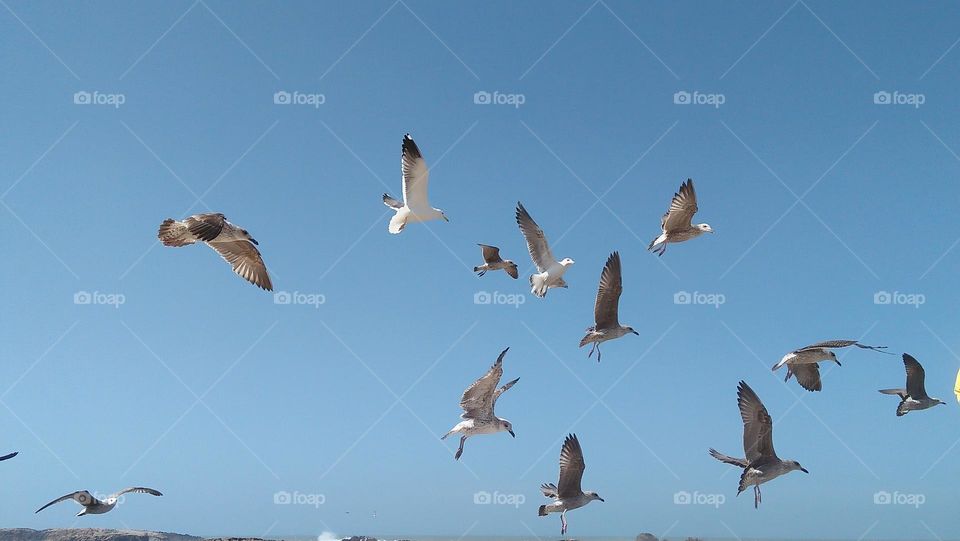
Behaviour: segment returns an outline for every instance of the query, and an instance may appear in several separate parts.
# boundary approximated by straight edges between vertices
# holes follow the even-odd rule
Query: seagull
[[[57,503],[72,499],[84,507],[76,516],[81,516],[89,514],[102,514],[111,511],[116,505],[120,496],[129,493],[143,493],[155,496],[162,496],[162,493],[152,488],[140,487],[131,487],[122,490],[108,497],[104,500],[100,501],[85,490],[78,491],[65,495],[46,504],[35,512],[35,514]]]
[[[618,305],[622,290],[621,265],[619,253],[615,251],[608,258],[601,275],[594,309],[595,317],[595,325],[586,329],[587,335],[580,341],[579,348],[589,343],[594,343],[589,353],[589,358],[596,349],[599,363],[601,354],[599,347],[602,342],[618,338],[630,333],[640,335],[632,327],[619,324],[618,318]]]
[[[585,466],[582,450],[576,435],[570,433],[565,439],[560,456],[560,473],[558,485],[547,483],[541,485],[541,490],[545,497],[555,499],[552,503],[539,506],[538,516],[546,516],[550,513],[561,512],[561,535],[566,534],[567,526],[565,512],[582,507],[594,500],[606,501],[595,492],[591,491],[584,492],[581,488],[581,482]]]
[[[662,256],[668,243],[676,243],[686,241],[697,237],[704,233],[714,233],[710,225],[705,223],[693,225],[691,221],[698,209],[695,190],[692,180],[688,178],[681,186],[678,192],[673,196],[670,207],[661,220],[662,233],[649,244],[648,249]]]
[[[459,448],[455,456],[456,461],[462,456],[465,441],[471,436],[483,434],[492,434],[504,431],[515,437],[512,425],[508,420],[496,417],[494,410],[497,399],[506,391],[516,384],[519,378],[513,380],[498,388],[496,388],[503,374],[502,361],[509,347],[500,353],[497,359],[485,375],[477,380],[463,392],[460,402],[460,407],[465,411],[461,415],[462,421],[456,425],[440,439],[442,440],[455,433],[461,433]]]
[[[404,228],[407,223],[423,222],[442,219],[449,222],[443,211],[429,205],[427,192],[429,180],[429,171],[418,147],[409,133],[403,137],[401,162],[403,198],[402,203],[385,192],[382,197],[385,205],[395,210],[395,214],[389,222],[388,231],[392,234],[399,234]]]
[[[910,355],[905,352],[902,356],[906,372],[906,389],[887,389],[878,391],[884,394],[890,394],[899,396],[901,401],[897,408],[896,413],[897,417],[905,415],[911,411],[927,409],[946,402],[928,396],[924,386],[925,372],[920,363]]]
[[[532,260],[539,272],[530,276],[531,292],[538,297],[542,298],[546,296],[548,289],[557,287],[568,288],[563,276],[569,266],[575,264],[571,258],[565,258],[558,262],[553,255],[543,231],[532,218],[522,204],[518,202],[516,212],[516,220],[525,239]]]
[[[829,340],[804,347],[793,351],[783,356],[781,360],[774,365],[771,370],[775,371],[786,365],[787,373],[784,381],[788,381],[791,376],[795,376],[799,384],[808,391],[820,391],[822,387],[818,363],[822,361],[834,361],[839,367],[841,364],[836,355],[830,348],[841,348],[853,346],[863,349],[867,349],[889,354],[891,354],[882,350],[887,346],[871,346],[862,344],[854,340]]]
[[[720,453],[714,449],[709,449],[710,455],[722,462],[743,468],[737,496],[753,484],[755,497],[755,509],[762,500],[760,485],[792,471],[797,470],[808,473],[798,462],[791,460],[784,461],[778,458],[774,449],[772,436],[773,422],[766,409],[756,394],[744,381],[740,381],[738,388],[738,403],[744,425],[743,438],[746,458],[734,458]]]
[[[502,269],[514,279],[518,279],[518,271],[517,266],[512,260],[503,260],[500,256],[498,247],[482,244],[478,244],[482,249],[482,255],[485,261],[484,265],[478,266],[473,269],[479,276],[483,276],[487,271],[494,270],[498,270]]]
[[[194,215],[180,221],[169,219],[164,220],[159,228],[158,237],[165,247],[181,247],[202,241],[215,250],[226,261],[231,264],[234,272],[253,284],[267,291],[272,291],[272,284],[260,253],[256,247],[258,243],[247,231],[226,220],[223,213],[209,213]]]

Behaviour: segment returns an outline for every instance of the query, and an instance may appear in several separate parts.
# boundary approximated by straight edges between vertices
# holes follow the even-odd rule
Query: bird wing
[[[738,403],[744,427],[744,448],[747,462],[752,463],[762,459],[777,458],[773,445],[772,434],[773,423],[769,414],[757,395],[745,382],[741,381],[738,387]]]
[[[145,487],[130,487],[122,490],[113,495],[114,497],[118,497],[124,494],[131,493],[142,493],[149,494],[155,496],[162,496],[162,493],[154,489]]]
[[[400,209],[403,207],[403,203],[397,200],[385,192],[382,197],[383,199],[383,203],[387,206],[393,209]]]
[[[221,213],[209,213],[205,214],[199,214],[188,217],[184,221],[188,231],[200,241],[208,242],[214,240],[222,231],[225,221],[225,216]]]
[[[215,250],[231,265],[234,272],[256,286],[268,291],[272,291],[272,284],[259,250],[248,240],[237,240],[224,242],[211,242],[207,244]]]
[[[495,406],[496,402],[501,395],[505,392],[511,388],[518,382],[520,378],[518,377],[505,384],[496,390],[493,397],[493,406]]]
[[[499,254],[499,249],[498,247],[482,244],[478,244],[482,249],[482,255],[485,263],[498,263],[503,261]]]
[[[517,266],[514,264],[509,266],[504,269],[506,273],[514,279],[516,279],[519,277],[518,270]]]
[[[13,452],[3,456],[0,456],[0,461],[4,461],[12,458],[18,455],[18,452]]]
[[[403,138],[401,164],[404,202],[408,208],[429,208],[428,195],[429,172],[418,146],[410,135],[406,134]]]
[[[911,398],[917,399],[928,398],[927,394],[925,390],[925,373],[923,368],[915,358],[904,352],[903,359],[905,367],[907,379],[906,388],[908,393]]]
[[[525,239],[527,244],[528,250],[532,260],[537,267],[539,272],[544,272],[550,267],[557,263],[556,259],[553,255],[543,231],[532,218],[522,204],[518,202],[516,213],[516,220]]]
[[[460,417],[467,419],[488,418],[493,416],[493,406],[497,392],[497,386],[503,374],[502,361],[509,347],[500,354],[495,362],[485,374],[465,390],[461,398],[460,405],[464,412]]]
[[[595,322],[598,329],[614,328],[619,327],[618,314],[618,305],[622,290],[622,283],[621,262],[619,253],[615,251],[608,258],[601,275],[595,305]]]
[[[748,462],[744,459],[732,457],[723,454],[712,448],[709,451],[710,455],[716,459],[722,462],[736,466],[744,468],[748,467]]]
[[[558,489],[556,485],[551,483],[543,483],[540,488],[545,497],[549,498],[558,499]]]
[[[688,229],[691,225],[692,219],[698,209],[696,195],[692,179],[688,178],[674,195],[668,210],[663,216],[661,222],[661,227],[664,232]]]
[[[56,499],[46,504],[34,512],[37,513],[55,504],[71,499],[84,506],[87,507],[102,503],[91,495],[88,491],[84,490],[67,494]]]
[[[862,349],[868,349],[882,352],[883,354],[888,352],[879,351],[888,347],[886,346],[873,346],[861,344],[855,340],[827,340],[801,348],[794,351],[796,353],[815,349],[834,348],[842,348],[851,346],[855,346]]]
[[[808,364],[799,364],[789,365],[788,369],[796,378],[798,383],[805,389],[809,391],[822,391],[822,385],[818,363],[810,363]]]
[[[582,477],[585,467],[582,450],[576,435],[570,433],[566,438],[563,445],[560,456],[560,474],[558,486],[558,497],[563,498],[580,496],[582,494],[581,483]]]

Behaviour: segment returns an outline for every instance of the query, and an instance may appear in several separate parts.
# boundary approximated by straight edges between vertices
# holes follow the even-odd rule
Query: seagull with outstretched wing
[[[420,150],[409,133],[403,137],[401,160],[403,202],[399,201],[385,192],[382,197],[384,204],[395,211],[395,215],[390,220],[388,230],[391,234],[399,234],[408,223],[415,223],[441,219],[450,222],[442,210],[431,207],[428,198],[429,171]]]
[[[606,501],[593,491],[583,491],[581,487],[582,478],[585,468],[585,464],[581,447],[576,434],[569,434],[564,441],[560,456],[560,472],[558,484],[548,483],[541,484],[541,490],[545,497],[553,499],[553,503],[542,505],[538,508],[538,516],[546,516],[551,513],[561,512],[561,536],[567,532],[567,523],[565,517],[565,512],[585,506],[594,500]]]
[[[80,504],[83,508],[76,516],[82,516],[90,514],[101,514],[106,513],[114,509],[118,502],[119,498],[125,494],[132,493],[142,493],[157,496],[162,496],[162,493],[154,489],[145,487],[129,487],[109,496],[102,501],[96,498],[85,490],[77,491],[60,497],[44,505],[35,512],[35,514],[55,504],[68,500],[72,500]]]
[[[516,220],[526,241],[529,253],[533,262],[537,268],[537,273],[530,276],[531,292],[538,297],[544,298],[550,288],[566,288],[567,284],[562,278],[568,267],[574,264],[573,259],[567,258],[557,261],[552,252],[543,231],[532,218],[522,204],[518,202],[516,210]]]
[[[602,342],[615,339],[630,333],[640,335],[632,327],[619,324],[618,311],[619,302],[622,292],[622,274],[620,256],[615,250],[608,258],[601,275],[594,308],[595,324],[586,330],[587,334],[580,342],[579,348],[589,343],[594,343],[587,357],[590,357],[596,349],[599,363],[601,355],[599,347]]]
[[[828,340],[800,348],[784,355],[771,369],[775,371],[787,365],[787,371],[784,381],[788,381],[794,375],[799,383],[807,391],[818,391],[822,390],[822,385],[818,363],[822,361],[833,361],[840,367],[841,364],[832,349],[854,346],[858,348],[871,350],[887,354],[891,354],[883,350],[887,346],[872,346],[862,344],[855,340]]]
[[[705,233],[713,233],[714,231],[708,223],[692,224],[692,218],[698,210],[697,198],[692,179],[688,178],[674,195],[668,210],[661,219],[661,234],[650,243],[647,249],[662,256],[666,249],[668,243],[679,243],[695,238]]]
[[[911,355],[904,353],[902,357],[906,373],[906,388],[896,389],[886,389],[878,391],[884,394],[898,395],[901,399],[896,411],[897,416],[904,416],[911,411],[923,410],[946,403],[938,399],[929,397],[925,389],[925,372],[921,364]]]

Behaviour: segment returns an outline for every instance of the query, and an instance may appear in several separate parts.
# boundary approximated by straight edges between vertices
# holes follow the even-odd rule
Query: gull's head
[[[258,242],[251,236],[247,230],[243,229],[242,228],[241,232],[244,237],[248,240],[255,245],[258,245]]]
[[[511,436],[515,438],[515,434],[512,425],[509,421],[502,419],[500,421],[501,426],[501,430],[510,433]]]
[[[565,258],[559,262],[562,266],[567,267],[572,265],[576,262],[570,258]]]
[[[702,224],[697,224],[695,227],[699,230],[703,232],[709,233],[713,233],[714,231],[710,225],[706,223],[700,223]]]
[[[945,405],[947,404],[943,401],[939,399],[933,399],[935,403],[934,405]]]
[[[839,364],[839,361],[836,354],[832,351],[828,351],[827,353],[828,359]]]
[[[629,326],[624,327],[624,329],[628,332],[639,336],[639,333],[633,328]]]
[[[795,460],[785,462],[790,472],[791,471],[798,470],[809,474],[809,471],[804,468]]]
[[[591,500],[598,500],[602,502],[606,501],[595,492],[593,491],[588,491],[584,493]]]
[[[444,211],[440,209],[432,209],[434,210],[438,213],[440,218],[447,222],[450,222],[449,218],[445,215]]]

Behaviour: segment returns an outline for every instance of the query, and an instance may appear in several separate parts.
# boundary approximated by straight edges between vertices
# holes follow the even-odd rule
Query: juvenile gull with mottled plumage
[[[541,490],[545,497],[555,500],[549,504],[541,505],[538,510],[538,516],[546,516],[550,513],[561,512],[561,535],[566,534],[567,524],[565,517],[567,511],[582,507],[594,500],[606,501],[593,491],[583,491],[581,487],[582,478],[585,468],[585,464],[581,447],[575,434],[569,434],[564,441],[560,456],[560,472],[558,484],[546,483],[541,485]]]
[[[853,346],[863,349],[867,349],[889,354],[888,352],[882,351],[887,346],[870,346],[861,344],[854,340],[830,340],[810,345],[793,351],[785,355],[771,369],[775,371],[786,365],[787,371],[784,381],[788,381],[792,376],[796,376],[797,382],[805,389],[809,391],[820,391],[822,387],[818,363],[822,361],[834,361],[839,367],[841,364],[836,355],[831,349]]]
[[[35,512],[35,514],[55,504],[68,500],[74,500],[84,508],[77,514],[78,517],[90,514],[101,514],[106,513],[114,509],[117,504],[120,497],[128,493],[143,493],[155,496],[162,496],[162,493],[154,489],[145,487],[129,487],[109,496],[102,501],[96,498],[85,490],[77,491],[60,497],[44,505]]]
[[[595,319],[595,325],[587,328],[587,335],[580,341],[579,348],[589,343],[594,343],[587,357],[590,357],[596,349],[599,363],[601,358],[600,343],[618,338],[630,333],[640,335],[632,327],[619,324],[618,309],[619,301],[622,291],[622,280],[621,263],[619,253],[615,251],[608,258],[601,275],[594,309]]]
[[[478,276],[483,276],[487,271],[496,270],[503,270],[514,279],[518,279],[518,271],[517,266],[512,260],[505,260],[501,258],[498,247],[482,244],[477,244],[482,248],[482,253],[485,263],[482,265],[474,267],[474,272],[477,272]]]
[[[662,233],[651,242],[647,248],[662,257],[668,243],[677,243],[693,239],[705,233],[714,233],[710,225],[705,223],[692,225],[692,218],[698,210],[697,199],[692,180],[688,178],[672,198],[670,207],[661,220]]]
[[[925,389],[925,372],[920,363],[910,355],[905,352],[902,356],[906,374],[906,388],[880,390],[880,393],[898,395],[901,399],[896,411],[897,416],[902,416],[912,411],[922,410],[946,403],[938,399],[929,397]]]

